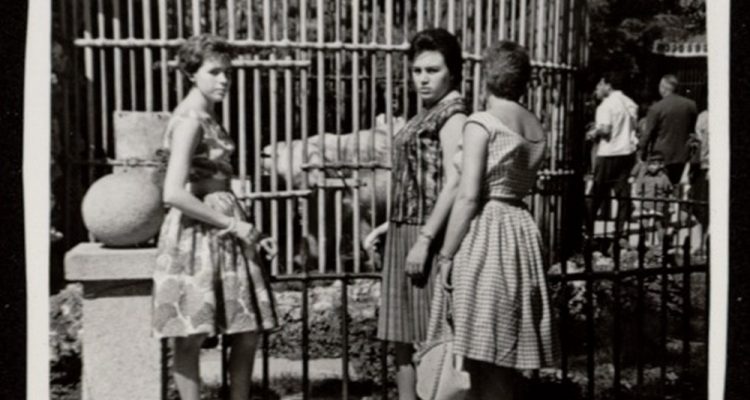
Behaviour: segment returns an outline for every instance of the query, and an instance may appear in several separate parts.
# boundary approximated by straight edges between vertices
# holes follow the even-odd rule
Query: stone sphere
[[[164,210],[160,189],[147,174],[136,171],[128,171],[104,176],[91,185],[82,202],[82,213],[84,224],[92,235],[99,241],[106,245],[114,247],[124,247],[141,243],[155,236],[159,230],[164,217]]]

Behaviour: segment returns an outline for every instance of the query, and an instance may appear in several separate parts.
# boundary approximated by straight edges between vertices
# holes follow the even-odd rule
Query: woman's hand
[[[265,237],[259,241],[259,245],[264,251],[266,259],[270,261],[274,259],[278,253],[278,249],[276,241],[273,237]]]
[[[445,291],[453,291],[452,280],[451,276],[453,267],[453,259],[448,257],[443,256],[442,254],[438,254],[437,259],[437,265],[440,270],[440,277],[442,285]]]
[[[420,279],[424,277],[426,272],[426,266],[429,255],[430,239],[421,235],[417,241],[411,248],[408,253],[406,260],[405,273],[410,277],[414,279]]]
[[[376,246],[380,243],[380,237],[388,230],[381,227],[385,226],[387,228],[387,224],[384,224],[378,227],[377,227],[370,232],[365,238],[362,243],[363,248],[366,250],[374,250]]]

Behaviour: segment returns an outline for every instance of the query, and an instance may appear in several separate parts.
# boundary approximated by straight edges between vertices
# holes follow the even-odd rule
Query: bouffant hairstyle
[[[525,48],[514,42],[510,41],[499,41],[488,48],[485,52],[483,60],[483,72],[488,92],[493,95],[502,98],[516,100],[520,98],[525,92],[531,76],[531,65],[529,55]]]
[[[205,60],[210,59],[231,60],[234,54],[232,47],[224,39],[214,35],[208,34],[202,34],[188,39],[181,45],[178,51],[178,68],[187,76],[191,76],[198,70]]]
[[[463,63],[462,50],[457,38],[453,34],[442,28],[433,28],[423,30],[415,34],[410,43],[410,46],[407,52],[407,56],[410,62],[413,62],[416,57],[421,53],[425,51],[436,51],[442,54],[451,78],[452,86],[455,88],[459,86],[462,80],[462,69]]]

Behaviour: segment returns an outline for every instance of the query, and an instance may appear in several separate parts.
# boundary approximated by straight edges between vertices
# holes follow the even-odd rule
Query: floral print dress
[[[220,229],[189,217],[176,208],[171,208],[167,215],[160,231],[155,269],[153,275],[153,309],[152,332],[155,337],[181,337],[198,334],[210,335],[273,330],[278,327],[278,320],[267,272],[258,261],[254,248],[231,236],[218,237]],[[234,144],[229,136],[212,117],[194,112],[183,115],[175,115],[169,123],[160,156],[168,158],[173,123],[179,119],[196,118],[202,127],[202,138],[196,149],[192,159],[189,182],[193,183],[207,179],[228,181],[233,173],[229,158],[234,150]],[[220,211],[244,220],[245,216],[236,198],[230,191],[214,191],[201,198],[206,204],[217,209],[218,199],[230,200],[232,207]]]

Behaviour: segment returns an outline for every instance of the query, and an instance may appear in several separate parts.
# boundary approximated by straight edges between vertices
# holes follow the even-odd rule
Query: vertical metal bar
[[[238,152],[238,170],[240,182],[240,189],[244,195],[249,191],[247,183],[247,137],[248,133],[247,124],[247,114],[248,110],[247,103],[247,91],[246,68],[240,68],[237,72],[238,113],[238,130],[237,134],[239,151]],[[230,22],[229,35],[230,40],[234,40],[236,35],[235,8],[235,0],[230,0],[228,7],[230,9],[228,18]],[[242,59],[246,58],[243,54]]]
[[[164,47],[160,47],[160,63],[161,85],[161,107],[162,111],[169,111],[169,106],[170,91],[169,88],[169,69],[167,63],[167,49]],[[166,40],[168,35],[167,28],[167,5],[166,0],[158,0],[159,26],[159,35],[161,40]]]
[[[485,28],[486,32],[486,46],[488,46],[492,43],[493,35],[493,8],[494,10],[493,4],[493,0],[489,0],[485,10],[487,10],[486,15],[486,24]]]
[[[227,37],[230,41],[235,40],[236,36],[235,27],[235,0],[227,0]],[[224,97],[222,104],[222,123],[226,131],[230,131],[231,123],[231,104],[232,96],[228,95]],[[215,0],[211,0],[215,2],[212,5],[212,12],[216,15],[216,7]],[[235,75],[236,70],[232,69],[229,74]],[[213,33],[217,34],[216,27],[213,27]]]
[[[474,30],[473,34],[474,46],[474,52],[475,56],[481,57],[481,33],[482,7],[481,0],[475,0],[474,19]],[[479,110],[480,98],[480,93],[481,63],[477,61],[473,61],[473,91],[472,95],[473,99],[473,110]]]
[[[353,163],[359,164],[360,160],[360,96],[359,89],[360,83],[359,79],[360,59],[360,55],[358,51],[352,51],[351,70],[352,75],[351,80],[352,133],[354,134],[354,146]],[[352,176],[354,184],[352,191],[352,203],[351,203],[353,215],[352,249],[353,253],[354,272],[360,272],[360,251],[359,251],[361,218],[360,217],[360,191],[359,168],[355,168],[352,172]],[[352,0],[352,42],[359,45],[359,40],[360,23],[359,19],[360,11],[360,0]]]
[[[457,0],[448,0],[447,29],[450,32],[455,34],[455,12],[456,14],[455,5],[455,1]]]
[[[613,250],[614,278],[612,279],[614,304],[613,319],[612,363],[614,368],[613,381],[614,398],[620,398],[621,370],[620,359],[621,353],[622,327],[621,319],[622,317],[621,308],[621,291],[622,279],[620,274],[621,268],[621,248],[620,244],[621,230],[621,222],[619,217],[622,213],[623,203],[629,199],[620,197],[617,192],[617,199],[618,217],[615,218],[615,234],[613,246]]]
[[[321,47],[317,52],[317,118],[317,131],[319,140],[320,158],[321,166],[325,166],[326,162],[325,127],[325,56],[324,52]],[[326,192],[324,188],[325,184],[325,170],[318,170],[318,188],[317,192],[318,198],[318,268],[321,273],[325,272],[327,259],[326,252],[327,242],[326,231],[324,221],[327,221],[326,216]],[[317,28],[316,30],[317,42],[320,46],[325,42],[325,33],[324,29],[325,15],[324,0],[317,0],[316,8],[317,16]]]
[[[662,249],[661,256],[661,267],[660,282],[661,286],[660,295],[660,350],[661,362],[659,368],[659,372],[660,379],[658,384],[660,397],[664,398],[666,394],[666,366],[668,355],[667,347],[668,331],[668,297],[669,275],[667,269],[668,251],[672,244],[667,242],[668,238],[664,234],[661,241]],[[669,203],[666,201],[656,201],[655,207],[667,209],[662,218],[662,229],[666,230],[670,221]]]
[[[128,52],[130,91],[130,96],[131,110],[137,110],[137,97],[136,53],[135,49],[131,48]],[[127,0],[128,28],[128,39],[135,39],[135,21],[134,0]]]
[[[305,278],[302,281],[302,341],[301,345],[302,349],[302,390],[303,400],[310,399],[309,361],[310,357],[309,352],[309,337],[310,333],[309,324],[309,279],[307,278],[308,272],[307,265],[303,265]]]
[[[401,64],[401,103],[402,117],[407,118],[411,114],[409,98],[410,78],[410,74],[409,63],[404,54],[400,54]],[[410,10],[413,10],[413,0],[407,0],[406,7],[402,7],[403,19],[402,30],[404,43],[408,43],[411,35],[413,35],[409,21]],[[417,112],[421,111],[421,102],[417,102]],[[417,19],[421,13],[417,12]]]
[[[184,37],[184,20],[185,16],[184,13],[183,0],[176,0],[176,13],[175,11],[177,22],[177,37],[182,38]],[[178,103],[183,98],[184,94],[184,78],[179,70],[180,69],[175,69],[175,78],[177,91],[177,95]]]
[[[506,18],[507,20],[506,11],[506,0],[499,0],[499,6],[498,29],[498,39],[503,40],[508,38],[507,33],[507,29]]]
[[[95,123],[96,107],[94,101],[94,70],[93,49],[87,46],[84,50],[84,63],[86,82],[87,116],[87,155],[89,160],[95,159],[96,127]],[[83,9],[84,15],[84,39],[92,39],[92,33],[91,0],[84,0],[84,5]],[[90,163],[88,174],[89,181],[92,182],[95,176],[95,167]]]
[[[309,82],[308,72],[307,68],[302,68],[300,72],[300,94],[298,98],[300,99],[300,125],[302,145],[302,163],[308,164],[308,142],[309,130],[308,101],[309,91],[308,86]],[[303,241],[309,237],[309,199],[306,197],[298,200],[301,205],[301,226]],[[308,19],[307,12],[308,7],[307,0],[300,0],[300,28],[299,37],[301,42],[307,43],[307,27]],[[309,179],[308,172],[305,170],[302,182],[302,189],[308,189],[309,185]],[[297,57],[304,60],[310,60],[309,50],[298,52]],[[304,272],[307,273],[308,265],[304,265]],[[306,392],[308,386],[303,386]],[[308,367],[304,366],[303,370]]]
[[[144,56],[145,98],[145,107],[146,111],[153,111],[153,72],[152,68],[153,62],[153,50],[149,47],[144,48]],[[145,39],[151,39],[151,29],[152,25],[151,20],[151,0],[142,0],[143,12],[143,25],[144,33],[143,35]]]
[[[292,143],[292,130],[294,121],[292,99],[292,72],[290,68],[284,69],[284,94],[285,118],[284,122],[285,134],[285,139],[290,156],[287,157],[287,161],[285,181],[286,181],[285,188],[290,191],[293,187],[293,177],[292,173],[293,163],[293,157],[291,157]],[[285,201],[286,211],[286,273],[290,275],[293,271],[293,227],[294,199],[288,197]],[[289,11],[289,0],[282,0],[282,40],[288,40],[289,23],[288,19]],[[291,56],[288,51],[285,59],[291,61]]]
[[[201,35],[201,12],[200,8],[201,4],[199,3],[203,0],[191,0],[192,12],[192,29],[193,35]]]
[[[123,92],[122,49],[119,47],[115,47],[113,51],[114,57],[114,106],[115,110],[123,110]],[[121,31],[120,0],[113,0],[113,13],[112,20],[113,38],[118,41],[121,37]]]
[[[595,345],[594,297],[593,296],[595,276],[593,274],[592,251],[592,242],[593,229],[587,236],[584,243],[584,269],[586,282],[585,283],[586,293],[585,291],[586,303],[585,311],[586,315],[586,355],[587,385],[586,392],[587,399],[593,400],[595,392],[595,359],[594,355]]]
[[[434,5],[433,26],[434,28],[440,27],[441,23],[442,15],[442,0],[434,0]]]
[[[349,337],[348,298],[348,280],[346,277],[341,280],[341,311],[342,347],[342,399],[349,399]]]
[[[345,187],[336,187],[334,195],[334,212],[335,234],[334,241],[335,239],[335,267],[337,273],[343,273],[342,250],[343,222],[343,212],[342,207],[343,199],[343,195],[342,191],[345,190]]]
[[[385,75],[386,85],[385,102],[386,122],[388,126],[388,133],[387,138],[388,148],[392,150],[393,124],[393,69],[392,58],[393,56],[391,52],[386,52],[385,57]],[[385,0],[385,22],[384,26],[385,36],[385,44],[390,46],[393,42],[393,0]],[[389,189],[387,196],[387,215],[390,215],[391,204],[392,200],[392,195]],[[392,165],[392,151],[388,151],[388,165]],[[387,183],[388,188],[391,184],[391,174],[388,174]]]
[[[278,94],[278,90],[277,71],[273,68],[268,71],[269,77],[269,102],[270,135],[272,154],[272,164],[270,182],[271,186],[270,190],[274,192],[278,192],[278,112],[277,108]],[[269,0],[263,0],[263,18],[264,40],[269,41],[273,38],[271,35],[272,30],[271,5]],[[271,200],[271,232],[274,239],[279,241],[279,206],[277,197]],[[277,275],[279,272],[278,259],[274,258],[272,262],[272,274]],[[275,60],[275,56],[272,53],[269,57],[270,60]]]
[[[109,107],[108,96],[106,50],[102,47],[99,52],[100,99],[101,125],[101,146],[102,154],[106,155],[110,154],[109,137]],[[97,0],[97,19],[98,37],[105,40],[105,12],[102,0]]]
[[[468,2],[471,0],[461,0],[461,16],[462,48],[465,52],[469,47],[469,41],[468,18]],[[468,79],[464,78],[462,85],[462,92],[465,97],[467,93],[468,83]],[[469,62],[463,65],[474,65]],[[472,95],[476,96],[476,92]],[[478,111],[475,107],[474,111]],[[466,75],[462,75],[465,77]]]
[[[646,234],[643,219],[639,219],[639,234],[637,251],[638,257],[637,291],[636,316],[636,348],[643,348],[645,340],[643,331],[645,304],[644,306],[645,294],[645,275],[645,255],[647,250],[646,245]],[[642,352],[637,352],[636,357],[636,386],[638,390],[637,394],[640,399],[640,391],[644,383],[644,361]],[[640,199],[639,204],[641,211],[643,208],[643,201]]]
[[[685,268],[682,278],[682,353],[681,357],[682,369],[682,376],[688,376],[690,370],[691,350],[691,338],[692,334],[691,329],[692,305],[691,296],[691,285],[692,273],[688,270],[691,266],[691,245],[692,241],[690,237],[690,233],[688,233],[688,237],[683,246],[683,268]],[[692,215],[693,208],[697,205],[689,204],[688,215]],[[686,398],[688,394],[686,389],[683,394]]]
[[[369,52],[370,64],[370,123],[372,131],[368,155],[369,160],[376,160],[376,130],[375,130],[377,115],[376,111],[377,107],[377,84],[378,62],[377,52]],[[377,225],[378,220],[377,209],[377,169],[374,168],[370,170],[371,176],[369,183],[371,188],[370,193],[370,226],[374,229]],[[379,1],[371,1],[371,40],[372,43],[377,43],[379,28]]]
[[[520,0],[519,31],[519,37],[518,42],[523,46],[525,46],[527,41],[527,30],[526,26],[527,12],[527,0]]]
[[[265,190],[262,186],[262,170],[261,165],[262,133],[263,119],[261,105],[261,71],[256,67],[253,71],[253,132],[254,170],[253,191],[260,191]],[[253,2],[249,1],[247,4],[247,10],[248,16],[247,20],[248,28],[248,38],[253,39],[255,35],[255,28],[253,8]],[[253,204],[254,208],[254,217],[256,225],[261,226],[263,222],[263,202],[260,200],[255,200]],[[259,60],[257,52],[252,59]]]
[[[217,7],[216,0],[210,0],[209,5],[209,10],[210,28],[210,32],[215,35],[217,34]]]
[[[416,31],[420,31],[424,29],[424,21],[425,7],[424,0],[416,0],[417,2],[417,14],[416,27]]]
[[[343,51],[339,48],[335,53],[335,114],[337,117],[335,120],[336,146],[336,161],[341,161],[342,152],[341,141],[343,112],[342,75],[342,63]],[[335,41],[338,43],[342,41],[341,31],[342,29],[342,0],[335,0]]]
[[[509,24],[510,22],[510,40],[518,42],[518,35],[517,31],[518,21],[518,1],[524,1],[522,0],[511,0],[511,6],[510,10],[511,12],[510,19]]]

